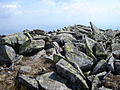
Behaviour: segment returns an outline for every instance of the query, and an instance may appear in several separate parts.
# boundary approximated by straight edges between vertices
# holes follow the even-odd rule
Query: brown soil
[[[15,77],[17,76],[19,68],[22,66],[24,66],[28,65],[32,67],[32,69],[30,73],[23,73],[29,75],[32,77],[36,77],[36,75],[38,75],[48,72],[56,70],[55,69],[55,65],[52,63],[51,63],[44,59],[40,58],[41,59],[32,60],[28,57],[23,57],[22,61],[17,65],[14,66],[15,71],[14,69],[14,71],[10,71],[4,70],[0,72],[0,90],[15,90]]]
[[[120,75],[114,75],[110,73],[102,82],[102,83],[105,87],[112,88],[114,90],[120,90]]]

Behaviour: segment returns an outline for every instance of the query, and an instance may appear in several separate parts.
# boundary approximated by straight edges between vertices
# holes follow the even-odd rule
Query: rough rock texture
[[[0,35],[0,90],[119,90],[120,88],[120,35],[120,31],[118,30],[107,29],[107,30],[100,29],[97,27],[91,22],[90,21],[90,26],[78,25],[70,26],[59,29],[58,29],[54,31],[44,32],[46,31],[40,29],[28,30],[27,29],[22,32],[17,33],[10,35]]]

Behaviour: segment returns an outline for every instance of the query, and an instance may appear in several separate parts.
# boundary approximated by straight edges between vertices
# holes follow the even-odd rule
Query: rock
[[[22,61],[23,55],[17,55],[12,61],[12,63],[17,64],[18,64]]]
[[[92,39],[87,37],[85,37],[85,41],[86,49],[86,54],[91,57],[95,60],[96,60],[96,58],[93,53],[93,50],[92,50],[95,45],[96,42]]]
[[[80,89],[89,90],[89,88],[86,82],[81,75],[77,70],[78,69],[76,69],[70,64],[66,61],[62,59],[56,64],[56,66],[57,72],[63,77],[65,78],[71,82],[76,84],[82,88]]]
[[[92,86],[91,90],[99,90],[99,88],[101,85],[101,80],[103,80],[103,78],[106,74],[106,72],[102,72],[102,73],[97,74],[94,78],[92,82]]]
[[[99,30],[101,29],[99,29],[91,22],[90,21],[91,28],[93,32],[93,36],[96,41],[106,41],[107,39],[105,35],[104,35],[102,31]]]
[[[35,30],[29,31],[29,33],[32,37],[38,35],[45,35],[45,31],[44,30],[36,29]]]
[[[61,47],[59,46],[57,42],[52,42],[52,44],[56,50],[57,53],[61,53],[63,51]]]
[[[63,33],[65,34],[59,34],[53,37],[53,41],[56,41],[58,43],[60,47],[64,45],[64,43],[69,42],[76,40],[71,34]]]
[[[113,51],[112,54],[115,59],[120,59],[120,50],[115,50],[117,51]]]
[[[56,64],[59,60],[64,59],[65,59],[65,57],[59,54],[54,54],[53,56],[53,60]]]
[[[114,65],[114,61],[115,59],[112,55],[108,61],[108,62],[107,66],[108,68],[111,72],[115,72]]]
[[[73,64],[74,65],[78,64],[78,65],[81,69],[83,71],[88,71],[93,67],[94,61],[93,63],[94,60],[82,52],[79,51],[74,49],[75,47],[71,44],[67,43],[69,44],[65,44],[65,49],[66,53],[65,56],[69,62]]]
[[[91,22],[90,21],[91,28],[93,31],[93,33],[97,33],[97,34],[101,33],[99,29]]]
[[[100,61],[99,61],[93,70],[93,74],[97,74],[106,70],[107,65],[107,61],[106,60],[102,60]]]
[[[45,56],[46,55],[46,51],[44,49],[38,52],[38,53],[34,55],[29,57],[31,61],[32,60],[35,60]]]
[[[120,75],[120,60],[115,60],[114,63],[115,67],[115,71]]]
[[[120,50],[120,43],[114,43],[110,46],[112,47],[112,52],[118,50]]]
[[[47,73],[39,76],[38,75],[36,79],[41,87],[41,89],[50,90],[70,90],[65,84],[68,82],[66,80],[62,78],[54,72],[49,72],[51,73]]]
[[[28,77],[30,76],[25,75],[21,75],[17,77],[16,85],[18,86],[16,86],[18,90],[40,90],[37,82],[35,79]]]
[[[41,39],[45,40],[47,36],[43,35],[37,35],[32,37],[34,38],[32,39],[36,40],[40,40]]]
[[[93,48],[93,52],[95,56],[99,59],[106,59],[107,55],[107,54],[102,44],[100,43],[95,43],[95,44]]]
[[[11,34],[13,35],[8,35],[4,37],[1,39],[0,40],[0,44],[2,44],[7,45],[5,44],[15,46],[15,44],[20,44],[20,45],[27,41],[29,39],[26,35],[25,36],[23,32],[18,32],[20,33]]]
[[[30,73],[32,69],[32,67],[30,66],[21,66],[19,72],[20,73],[22,74],[26,73]]]
[[[29,54],[34,52],[39,51],[43,49],[45,45],[45,41],[43,40],[31,40],[31,39],[27,41],[22,45],[20,46],[19,53],[22,54]]]
[[[100,90],[114,90],[103,86],[98,89]]]
[[[12,61],[16,56],[16,54],[13,48],[9,46],[5,45],[0,45],[0,58],[1,56],[0,61],[0,65],[8,64],[12,63]]]

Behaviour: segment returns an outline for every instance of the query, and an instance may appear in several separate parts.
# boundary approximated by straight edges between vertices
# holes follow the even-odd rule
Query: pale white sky
[[[34,29],[39,28],[43,29],[47,31],[52,30],[66,26],[77,24],[89,25],[89,21],[91,21],[97,26],[100,28],[106,29],[109,28],[116,29],[120,29],[120,1],[118,0],[75,0],[0,0],[0,34],[8,34],[22,31],[25,29]]]

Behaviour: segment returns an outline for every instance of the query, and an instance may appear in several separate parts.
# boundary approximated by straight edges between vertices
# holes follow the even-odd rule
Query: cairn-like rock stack
[[[52,32],[46,32],[42,30],[38,30],[38,29],[30,31],[28,30],[10,35],[2,36],[0,36],[0,90],[119,90],[120,88],[120,31],[118,30],[112,30],[110,29],[104,30],[97,28],[91,21],[89,26],[77,25],[73,26],[65,27]]]

